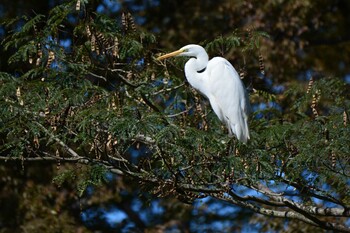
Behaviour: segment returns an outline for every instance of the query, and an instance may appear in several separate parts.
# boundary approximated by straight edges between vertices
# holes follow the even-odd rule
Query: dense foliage
[[[349,86],[343,79],[332,75],[345,75],[348,66],[336,71],[331,75],[325,74],[331,70],[322,58],[315,56],[319,51],[311,47],[306,55],[302,47],[311,42],[310,35],[315,29],[319,33],[317,24],[301,26],[306,20],[319,20],[319,27],[326,27],[323,20],[312,15],[317,11],[311,1],[288,1],[260,3],[245,1],[221,1],[215,4],[219,19],[207,25],[205,33],[188,30],[185,35],[174,35],[179,29],[170,26],[180,17],[178,11],[173,11],[169,21],[156,21],[163,16],[161,9],[173,6],[160,1],[148,10],[155,16],[146,18],[148,24],[143,27],[135,24],[142,14],[114,11],[116,17],[97,11],[98,1],[73,0],[56,4],[48,14],[34,13],[2,21],[5,34],[1,44],[5,55],[1,63],[0,84],[0,141],[1,207],[0,225],[4,228],[3,232],[19,231],[30,232],[87,232],[95,230],[148,231],[177,229],[184,231],[201,232],[205,229],[215,231],[235,231],[243,230],[235,222],[259,223],[259,230],[283,230],[284,224],[277,219],[290,222],[286,231],[300,228],[295,220],[301,221],[309,232],[324,229],[348,232],[349,203],[350,147],[349,109],[350,105]],[[173,59],[162,63],[154,59],[164,50],[168,50],[180,42],[201,43],[211,55],[225,56],[235,65],[248,89],[253,110],[250,121],[251,140],[245,145],[230,137],[204,98],[185,82],[183,72],[184,59]],[[128,216],[116,225],[108,225],[104,215],[114,209],[120,210]],[[199,14],[213,9],[212,3],[188,1],[192,8],[186,8]],[[153,21],[162,22],[169,32],[167,36],[161,34],[158,40],[150,31],[157,32],[156,25]],[[194,17],[190,19],[195,26],[208,21],[206,17]],[[335,56],[330,62],[346,63],[348,58]],[[220,17],[229,23],[217,30]],[[237,15],[236,7],[244,8],[243,17]],[[340,5],[323,4],[341,10]],[[169,47],[160,50],[156,43]],[[250,19],[250,24],[237,22]],[[348,50],[349,44],[338,45]],[[271,216],[275,218],[270,222],[264,221]],[[179,28],[186,28],[181,21]],[[248,19],[253,11],[255,16]]]

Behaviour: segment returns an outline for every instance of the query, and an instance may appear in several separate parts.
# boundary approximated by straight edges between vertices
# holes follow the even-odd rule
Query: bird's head
[[[178,50],[161,56],[156,59],[158,60],[162,60],[170,57],[177,56],[181,56],[196,57],[200,54],[205,53],[206,55],[206,53],[203,47],[198,45],[192,44],[188,45],[187,45]]]

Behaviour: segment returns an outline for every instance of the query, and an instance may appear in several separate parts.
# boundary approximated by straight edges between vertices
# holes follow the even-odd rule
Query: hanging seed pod
[[[308,86],[306,93],[309,94],[313,85],[314,81],[312,76],[309,81]]]
[[[347,122],[348,118],[346,111],[344,111],[343,114],[343,123],[345,127],[347,126]]]
[[[33,142],[35,150],[36,149],[38,149],[40,144],[39,145],[39,140],[37,135],[34,135]]]
[[[249,166],[245,159],[241,159],[241,160],[243,164],[244,169],[247,170],[249,169]]]
[[[329,130],[326,128],[325,127],[323,134],[325,138],[325,143],[328,144],[330,138],[329,135]]]
[[[221,172],[221,176],[222,180],[226,181],[227,177],[228,178],[226,174],[226,169],[225,169]]]
[[[46,106],[44,112],[45,116],[46,116],[50,114],[50,110],[48,106]],[[43,81],[43,80],[42,79],[42,81]]]
[[[37,45],[37,53],[36,66],[39,66],[41,62],[42,58],[42,54],[43,54],[42,52],[41,45],[39,42]]]
[[[259,66],[260,72],[264,77],[265,75],[265,67],[263,57],[261,53],[259,53]]]
[[[19,103],[19,105],[23,106],[24,104],[24,102],[21,96],[21,90],[19,86],[16,90],[16,96]]]
[[[37,31],[38,32],[36,24],[34,24],[33,27],[34,31],[34,35],[37,35]]]
[[[28,55],[28,60],[29,64],[33,64],[33,55],[30,51]],[[34,41],[30,41],[30,43],[33,47],[34,45]]]
[[[55,58],[55,53],[53,51],[49,51],[48,57],[48,61],[46,67],[46,68],[50,68],[50,67],[52,63]]]
[[[90,42],[91,44],[91,51],[94,52],[96,51],[96,39],[94,33],[93,35],[92,33]]]
[[[316,101],[319,102],[321,97],[321,90],[319,89],[317,90],[316,91],[316,97],[317,95]]]
[[[125,32],[126,31],[128,30],[128,26],[127,17],[123,11],[121,20],[122,22],[122,26]]]
[[[98,43],[95,43],[95,51],[97,55],[100,55],[100,47]]]
[[[332,150],[330,154],[331,163],[333,170],[336,166],[336,156],[334,151]]]
[[[136,30],[136,28],[134,20],[130,12],[127,14],[127,21],[129,26],[130,24],[131,30],[135,32]]]
[[[92,35],[89,25],[86,25],[85,27],[88,38],[89,37],[93,36]]]
[[[235,156],[240,157],[240,153],[238,149],[239,148],[235,148]]]
[[[96,32],[96,36],[98,43],[104,45],[102,46],[106,48],[109,47],[109,44],[107,40],[102,33],[98,32],[97,34]]]
[[[252,37],[252,33],[253,27],[248,27],[246,30],[248,35],[248,39],[251,39]]]
[[[80,11],[81,5],[81,0],[77,0],[76,5],[76,11]]]
[[[118,98],[116,94],[114,93],[111,99],[110,107],[108,108],[110,108],[114,111],[118,110],[117,109],[117,98]]]
[[[313,114],[315,118],[319,117],[319,115],[316,108],[317,104],[317,101],[318,97],[316,92],[314,95],[313,93],[311,107]]]
[[[188,183],[193,184],[194,184],[192,177],[190,174],[188,174],[186,175],[187,181]]]
[[[113,48],[112,53],[113,57],[118,58],[119,56],[119,44],[118,37],[115,37],[114,40]]]

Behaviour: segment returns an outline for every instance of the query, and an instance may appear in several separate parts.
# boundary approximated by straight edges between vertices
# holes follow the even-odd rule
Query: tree
[[[9,55],[7,68],[0,73],[1,135],[0,150],[3,190],[2,203],[8,203],[0,222],[10,231],[18,225],[27,231],[72,231],[84,221],[81,231],[93,230],[97,226],[105,231],[113,229],[101,216],[104,210],[96,206],[102,199],[106,210],[114,205],[123,210],[132,221],[121,222],[118,229],[149,230],[176,228],[185,231],[195,224],[190,206],[185,205],[204,198],[224,206],[238,206],[242,212],[249,210],[248,216],[255,213],[291,221],[291,229],[295,219],[312,227],[346,232],[350,231],[346,222],[349,216],[348,187],[349,166],[348,155],[350,150],[348,117],[349,101],[348,85],[341,79],[323,76],[311,78],[308,83],[297,83],[284,78],[276,78],[287,91],[279,92],[277,83],[271,84],[271,77],[266,74],[265,64],[273,77],[279,77],[292,73],[282,66],[273,66],[274,56],[284,51],[274,50],[262,57],[261,51],[272,46],[272,41],[266,33],[251,27],[233,30],[203,43],[211,54],[221,53],[233,58],[232,52],[248,59],[240,64],[240,73],[251,90],[250,98],[255,111],[250,120],[251,139],[246,146],[229,137],[202,97],[183,81],[182,68],[185,60],[179,59],[161,64],[154,59],[158,53],[155,36],[136,27],[132,15],[125,11],[118,20],[95,12],[97,3],[77,0],[59,4],[50,10],[49,15],[35,14],[5,21],[7,34],[2,43],[3,48]],[[131,206],[135,189],[143,192],[141,210],[147,209],[146,203],[157,197],[163,209],[178,209],[178,215],[164,215],[146,219],[152,223],[147,225]],[[90,207],[80,220],[79,197],[81,205]],[[289,9],[301,11],[299,4],[283,3]],[[218,214],[212,217],[206,216],[205,223],[222,219]],[[18,217],[8,224],[7,214],[11,212]],[[221,7],[229,9],[236,5],[222,1]],[[90,224],[83,219],[93,219],[101,224]],[[34,201],[36,193],[48,193]],[[46,164],[57,164],[58,172]],[[248,78],[259,71],[260,78]],[[227,230],[234,230],[231,218]],[[91,196],[91,192],[104,194],[97,197]],[[50,184],[52,175],[54,183],[62,189]],[[16,186],[19,181],[27,188]],[[20,187],[25,191],[16,190],[12,187]],[[45,216],[40,221],[36,216]],[[273,5],[279,10],[283,6]],[[281,76],[275,74],[279,68]],[[183,203],[175,202],[174,197]],[[182,221],[184,215],[188,221]]]

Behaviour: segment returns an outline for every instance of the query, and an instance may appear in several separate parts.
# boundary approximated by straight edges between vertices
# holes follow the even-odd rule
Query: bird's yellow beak
[[[176,56],[184,52],[184,50],[180,50],[182,49],[175,51],[161,56],[157,58],[157,60],[161,60],[171,57]]]

